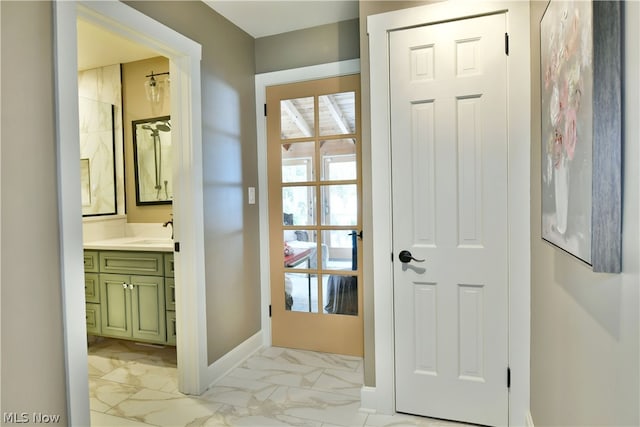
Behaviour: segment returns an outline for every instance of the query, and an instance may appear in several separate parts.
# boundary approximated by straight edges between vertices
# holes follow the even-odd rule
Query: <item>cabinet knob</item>
[[[132,284],[130,284],[128,285],[130,290],[133,290],[134,289],[134,285]]]
[[[128,284],[124,283],[122,285],[124,289],[127,289],[127,285]]]

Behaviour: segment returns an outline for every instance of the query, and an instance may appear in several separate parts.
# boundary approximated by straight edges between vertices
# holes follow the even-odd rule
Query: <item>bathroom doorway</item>
[[[83,315],[85,300],[79,288],[83,285],[82,244],[82,225],[78,218],[77,207],[81,205],[80,188],[78,120],[78,92],[76,26],[77,18],[81,17],[112,32],[153,49],[170,59],[170,70],[174,76],[171,88],[173,129],[172,135],[175,145],[174,176],[180,177],[175,183],[174,218],[176,226],[176,240],[180,240],[180,253],[175,259],[176,280],[186,285],[176,295],[179,306],[177,357],[180,367],[178,378],[180,391],[189,394],[198,394],[203,391],[207,369],[205,332],[202,320],[204,316],[204,301],[203,228],[203,222],[198,207],[202,205],[202,194],[192,189],[201,188],[202,171],[197,160],[201,155],[201,120],[200,85],[190,83],[200,80],[199,63],[201,56],[200,45],[120,2],[55,2],[54,7],[55,23],[57,127],[60,215],[66,361],[67,367],[67,397],[69,404],[69,419],[75,425],[89,425],[89,411],[86,333]]]

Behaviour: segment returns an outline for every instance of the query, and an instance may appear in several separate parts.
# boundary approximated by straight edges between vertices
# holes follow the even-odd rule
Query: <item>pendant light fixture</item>
[[[164,94],[165,86],[166,85],[170,84],[170,80],[168,76],[165,80],[156,79],[156,77],[165,75],[169,76],[170,72],[156,73],[152,71],[150,75],[144,76],[149,79],[144,82],[145,91],[147,100],[153,104],[159,104]]]

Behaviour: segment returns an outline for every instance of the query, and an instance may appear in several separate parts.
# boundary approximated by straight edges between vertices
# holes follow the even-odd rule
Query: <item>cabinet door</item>
[[[176,312],[174,311],[166,311],[167,334],[167,344],[172,345],[176,345]]]
[[[165,253],[164,256],[164,273],[166,277],[174,277],[174,254],[172,253]]]
[[[175,278],[165,278],[166,305],[166,310],[175,310]]]
[[[99,275],[95,273],[85,273],[85,301],[88,303],[100,303],[100,298]]]
[[[164,278],[152,276],[131,276],[131,283],[134,287],[131,291],[131,300],[133,320],[133,338],[146,341],[159,342],[166,342],[166,326],[165,299]]]
[[[86,305],[86,322],[87,334],[94,335],[101,335],[101,317],[100,304],[88,303]]]
[[[130,290],[127,288],[130,283],[130,276],[113,274],[100,274],[101,323],[102,335],[114,337],[132,337],[132,324],[131,305]]]

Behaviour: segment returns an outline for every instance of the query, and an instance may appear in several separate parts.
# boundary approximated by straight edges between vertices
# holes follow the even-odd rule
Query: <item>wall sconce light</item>
[[[171,74],[169,72],[155,73],[152,71],[150,75],[144,76],[149,79],[144,82],[146,96],[147,100],[154,104],[159,104],[164,94],[165,84],[170,84],[170,80],[168,76],[164,81],[156,80],[157,76],[167,75]]]

